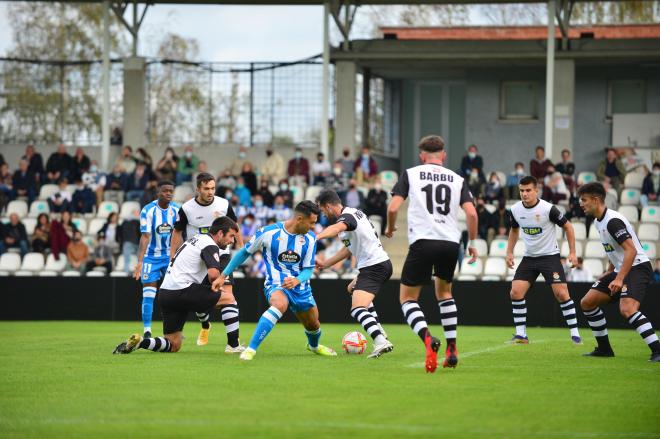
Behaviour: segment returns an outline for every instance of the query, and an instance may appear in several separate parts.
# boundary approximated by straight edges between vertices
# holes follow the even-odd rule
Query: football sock
[[[375,320],[377,324],[380,324],[379,318],[373,303],[370,303],[367,309],[368,312],[372,315]]]
[[[141,308],[144,332],[151,331],[151,326],[153,310],[153,305],[156,295],[157,290],[156,287],[148,286],[143,286],[142,310]]]
[[[423,313],[417,301],[405,301],[401,306],[404,316],[407,322],[412,329],[421,339],[423,343],[428,329],[427,323]]]
[[[138,348],[150,350],[156,352],[171,352],[171,345],[170,341],[163,337],[157,337],[153,338],[147,338],[143,339]]]
[[[567,326],[570,330],[571,336],[579,337],[579,331],[577,325],[577,321],[575,307],[574,302],[570,299],[566,301],[559,304],[563,315],[566,321]]]
[[[599,307],[597,307],[591,310],[584,310],[584,314],[587,318],[589,325],[598,344],[598,348],[605,351],[611,351],[612,349],[609,341],[605,315]]]
[[[641,312],[636,312],[630,317],[628,321],[633,327],[640,335],[649,347],[653,353],[660,352],[660,343],[651,323]]]
[[[224,323],[227,336],[227,342],[230,347],[238,347],[239,343],[239,309],[237,305],[238,304],[224,305],[220,308],[222,321]]]
[[[511,300],[512,304],[513,312],[513,318],[517,336],[526,337],[526,315],[527,311],[526,304],[526,299],[520,300]]]
[[[203,329],[209,329],[210,327],[210,314],[208,313],[196,313],[197,317],[200,322]]]
[[[256,351],[261,343],[273,328],[278,321],[282,316],[282,314],[276,307],[272,306],[263,313],[258,322],[251,340],[249,344],[249,348]]]
[[[314,331],[310,331],[306,329],[305,328],[305,333],[307,337],[310,348],[315,349],[318,347],[320,338],[322,333],[320,328],[318,328],[318,329]]]
[[[377,343],[384,343],[385,339],[380,330],[377,320],[373,317],[373,313],[369,312],[366,308],[359,306],[351,310],[351,315]]]
[[[457,309],[454,298],[443,300],[438,302],[440,311],[441,319],[447,344],[455,343],[457,331]]]

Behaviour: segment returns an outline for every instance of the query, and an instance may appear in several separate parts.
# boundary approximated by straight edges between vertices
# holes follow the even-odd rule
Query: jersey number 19
[[[426,203],[429,214],[434,214],[434,208],[439,214],[446,215],[449,213],[450,209],[451,195],[451,191],[450,187],[444,184],[440,184],[434,188],[432,184],[428,184],[421,189],[426,195]]]

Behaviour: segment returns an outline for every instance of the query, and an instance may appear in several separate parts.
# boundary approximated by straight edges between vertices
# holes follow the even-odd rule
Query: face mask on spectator
[[[231,198],[233,194],[231,191],[229,191],[225,193],[225,198],[227,199],[231,199]]]
[[[335,176],[341,176],[342,172],[342,169],[340,168],[333,168],[333,172]]]
[[[515,172],[516,172],[516,174],[520,176],[524,175],[524,169],[521,168],[517,168]]]
[[[193,154],[192,155],[192,151],[186,151],[185,153],[185,157],[189,159],[191,158]]]
[[[302,152],[300,151],[296,151],[295,154],[295,158],[298,159],[302,158]]]
[[[660,169],[656,169],[658,168],[654,169],[653,170],[652,172],[654,176],[660,176]]]
[[[261,262],[262,260],[262,255],[258,253],[254,255],[253,258],[255,262]]]
[[[239,154],[239,158],[244,159],[246,157],[246,153],[244,152],[240,152]]]
[[[477,178],[478,176],[478,171],[471,171],[470,174],[471,178]]]
[[[468,152],[468,155],[470,159],[474,159],[476,157],[476,153],[472,152]]]
[[[263,201],[261,200],[256,200],[254,204],[256,205],[254,206],[258,208],[263,207]]]
[[[240,189],[244,187],[244,184],[242,183],[237,183],[236,188]]]
[[[279,203],[275,203],[274,207],[278,209],[281,209],[283,206],[283,204],[278,202]]]
[[[252,220],[248,218],[247,218],[243,220],[244,225],[248,226],[248,227],[252,225]]]
[[[283,191],[287,191],[288,189],[288,184],[284,183],[280,184],[280,190]]]
[[[374,189],[380,191],[382,188],[382,184],[378,183],[377,182],[374,186]]]
[[[90,168],[90,172],[93,173],[94,173],[98,172],[98,167],[96,165],[92,165]]]

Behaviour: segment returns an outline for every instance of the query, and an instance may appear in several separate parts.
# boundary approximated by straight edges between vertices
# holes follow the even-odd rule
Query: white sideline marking
[[[467,358],[472,356],[479,355],[485,353],[496,351],[509,347],[514,346],[515,343],[506,342],[502,345],[494,346],[474,351],[463,353],[459,353],[459,360],[463,358]],[[407,365],[404,367],[417,368],[421,368],[425,367],[425,362],[420,362]],[[545,343],[547,340],[535,340],[529,343],[532,344],[536,344]]]

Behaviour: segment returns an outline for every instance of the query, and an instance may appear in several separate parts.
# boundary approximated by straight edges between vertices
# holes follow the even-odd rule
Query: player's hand
[[[324,270],[326,268],[325,265],[317,260],[315,264],[317,270],[320,271]]]
[[[568,260],[571,266],[571,268],[573,268],[577,267],[578,263],[577,257],[575,253],[570,253],[568,257]]]
[[[297,278],[290,276],[287,276],[282,284],[282,287],[288,290],[291,289],[295,288],[296,286],[300,284],[300,282]]]
[[[222,273],[219,277],[214,280],[211,287],[213,291],[217,292],[221,292],[221,287],[224,285],[226,278]]]
[[[397,228],[396,226],[392,228],[388,226],[384,234],[387,238],[392,238],[394,234],[397,230]]]
[[[142,262],[138,262],[135,267],[133,275],[133,278],[136,280],[140,280],[141,276],[142,268]]]
[[[609,291],[610,289],[611,295],[613,295],[621,291],[623,284],[623,280],[616,277],[608,286]]]
[[[351,296],[352,296],[357,281],[357,277],[351,281],[347,287],[348,294]]]
[[[506,257],[506,262],[508,267],[512,269],[514,268],[515,263],[513,254],[507,254]]]
[[[478,252],[476,248],[474,247],[468,247],[468,253],[471,257],[469,261],[468,260],[468,264],[474,264],[476,261],[478,257]]]

